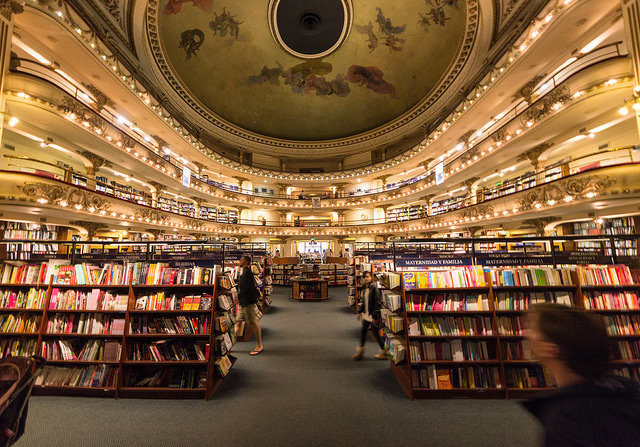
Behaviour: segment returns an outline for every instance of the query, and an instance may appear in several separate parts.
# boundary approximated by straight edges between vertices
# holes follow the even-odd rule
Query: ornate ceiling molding
[[[480,20],[479,0],[466,0],[466,31],[459,47],[457,55],[435,87],[420,103],[398,118],[385,125],[351,137],[321,141],[297,141],[266,137],[243,129],[220,118],[193,95],[175,74],[162,46],[159,29],[160,0],[149,0],[146,11],[146,18],[148,43],[157,67],[176,95],[196,113],[214,126],[215,134],[213,140],[227,139],[232,146],[239,149],[249,142],[255,145],[261,145],[260,149],[275,155],[292,155],[291,149],[300,151],[297,155],[308,156],[310,150],[316,151],[313,155],[335,155],[335,149],[340,148],[342,153],[355,153],[367,150],[376,143],[363,144],[378,138],[388,137],[390,133],[397,131],[423,116],[437,100],[441,98],[463,70],[469,59],[476,41]],[[417,127],[425,123],[418,123]]]

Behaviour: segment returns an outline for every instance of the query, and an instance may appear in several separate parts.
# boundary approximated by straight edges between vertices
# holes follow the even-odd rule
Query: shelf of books
[[[0,245],[0,259],[15,260],[21,260],[25,261],[40,256],[53,255],[59,252],[59,244],[55,243],[58,239],[66,237],[68,232],[66,228],[60,228],[54,225],[20,222],[0,221],[0,240],[6,242]]]
[[[315,279],[298,277],[292,279],[292,290],[291,299],[298,301],[305,301],[309,302],[314,301],[324,301],[329,299],[328,286],[328,281],[323,279]]]
[[[299,257],[286,257],[284,258],[274,258],[272,268],[272,277],[273,285],[284,286],[291,286],[291,278],[300,275]]]
[[[349,259],[347,282],[348,290],[347,303],[355,312],[360,298],[362,275],[364,272],[369,271],[375,275],[392,269],[393,265],[393,257],[382,256],[381,258],[371,258],[366,255],[359,255]]]
[[[394,373],[408,396],[414,398],[472,397],[477,398],[525,398],[555,386],[553,379],[533,358],[528,340],[526,312],[533,303],[550,302],[579,307],[603,315],[609,333],[616,343],[615,359],[611,362],[615,373],[640,380],[640,274],[622,265],[580,267],[576,266],[559,269],[547,267],[490,267],[472,266],[398,272],[388,272],[384,275],[400,286],[384,292],[383,329]]]
[[[235,340],[233,333],[233,301],[224,285],[225,278],[219,267],[174,267],[161,263],[135,263],[94,265],[86,264],[68,265],[69,261],[52,260],[41,264],[20,264],[9,262],[0,264],[0,332],[0,356],[40,354],[47,359],[47,364],[36,380],[34,392],[41,394],[67,394],[120,397],[179,398],[193,397],[210,398],[236,360],[229,354]]]

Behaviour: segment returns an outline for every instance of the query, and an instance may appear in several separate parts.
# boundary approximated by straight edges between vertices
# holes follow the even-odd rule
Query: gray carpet
[[[331,301],[319,303],[299,303],[288,300],[289,289],[281,288],[274,293],[274,307],[263,319],[265,351],[257,358],[247,355],[255,343],[240,343],[234,348],[239,359],[229,377],[210,401],[188,400],[150,400],[75,398],[71,397],[31,397],[27,432],[17,446],[169,446],[240,445],[294,446],[415,445],[448,446],[539,446],[539,429],[535,421],[515,401],[469,400],[408,400],[397,384],[386,361],[372,360],[376,346],[369,340],[366,360],[355,362],[350,359],[356,344],[359,324],[345,306],[345,289],[331,288]]]

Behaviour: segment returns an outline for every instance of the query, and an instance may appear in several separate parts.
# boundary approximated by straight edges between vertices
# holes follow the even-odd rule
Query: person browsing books
[[[384,344],[380,336],[378,329],[374,323],[374,319],[378,319],[379,317],[382,300],[381,293],[378,287],[374,284],[372,273],[368,271],[363,273],[363,288],[360,303],[358,310],[358,319],[362,322],[362,327],[360,337],[360,343],[355,352],[352,358],[356,360],[362,359],[364,352],[364,347],[367,334],[370,330],[380,347],[381,351],[373,357],[382,360],[387,358],[387,353],[384,349]]]
[[[610,343],[605,327],[600,317],[574,308],[552,303],[545,303],[532,306],[528,320],[530,345],[533,356],[553,375],[559,389],[546,396],[522,404],[540,421],[544,428],[544,443],[545,447],[586,446],[611,447],[616,446],[640,446],[640,392],[637,384],[624,377],[609,375]]]
[[[258,322],[258,311],[257,304],[260,293],[256,285],[256,281],[251,266],[251,259],[248,255],[243,255],[239,262],[238,276],[237,281],[239,307],[236,325],[236,334],[239,329],[239,323],[245,322],[245,330],[253,331],[256,337],[257,343],[255,349],[251,351],[251,355],[259,355],[263,350],[261,329]]]

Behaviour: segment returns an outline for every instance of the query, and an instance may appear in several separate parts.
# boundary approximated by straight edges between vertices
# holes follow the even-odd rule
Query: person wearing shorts
[[[239,261],[239,270],[237,282],[239,308],[237,316],[236,333],[239,329],[239,323],[244,322],[245,326],[245,330],[252,331],[256,337],[257,343],[256,347],[251,351],[251,355],[259,355],[263,350],[261,329],[258,323],[258,311],[257,304],[260,293],[256,285],[254,275],[251,269],[251,258],[245,254]]]

